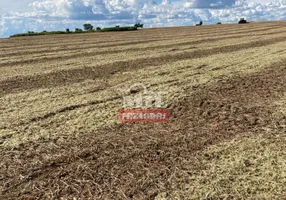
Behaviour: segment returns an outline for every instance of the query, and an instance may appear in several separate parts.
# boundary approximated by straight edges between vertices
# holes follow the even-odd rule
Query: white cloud
[[[194,8],[222,8],[229,7],[233,6],[236,2],[238,0],[188,0],[187,3],[188,6]]]
[[[5,37],[17,33],[31,31],[56,30],[64,30],[68,28],[72,29],[78,27],[87,22],[91,23],[96,26],[129,25],[139,21],[144,23],[146,27],[171,26],[192,25],[202,20],[206,23],[215,23],[219,21],[224,23],[231,22],[237,22],[242,16],[250,20],[286,20],[286,0],[281,0],[270,3],[260,3],[251,1],[237,0],[198,0],[178,1],[164,0],[160,3],[154,0],[42,0],[36,1],[31,4],[32,11],[22,12],[10,12],[0,16],[0,37]]]

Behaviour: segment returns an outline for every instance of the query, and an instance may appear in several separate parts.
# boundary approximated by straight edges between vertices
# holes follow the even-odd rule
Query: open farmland
[[[187,199],[285,199],[286,193],[286,22],[267,22],[238,25],[219,25],[196,27],[185,27],[146,29],[133,32],[103,33],[25,37],[0,39],[0,199],[151,199],[162,200]],[[169,123],[120,123],[118,118],[122,105],[122,94],[120,90],[139,82],[146,84],[151,91],[169,91],[164,100],[170,113]]]

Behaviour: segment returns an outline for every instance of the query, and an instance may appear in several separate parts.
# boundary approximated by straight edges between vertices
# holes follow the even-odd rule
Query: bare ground
[[[261,72],[242,77],[236,77],[211,86],[204,86],[195,89],[195,93],[175,103],[169,108],[172,116],[169,123],[157,124],[123,124],[118,127],[102,130],[95,133],[68,140],[58,140],[47,144],[30,143],[7,152],[2,152],[2,161],[1,172],[7,176],[0,178],[3,182],[3,199],[32,199],[36,197],[40,199],[65,197],[70,200],[74,197],[83,198],[102,198],[109,199],[142,198],[146,199],[154,198],[161,192],[170,191],[172,175],[179,172],[189,172],[202,170],[206,167],[201,160],[208,159],[208,155],[201,155],[200,151],[220,142],[231,139],[238,134],[269,134],[273,137],[277,134],[285,134],[286,117],[282,115],[275,116],[276,110],[270,100],[279,99],[286,91],[286,72],[285,61]],[[276,195],[277,199],[285,196],[284,189],[281,193]],[[269,188],[265,188],[263,192],[271,192]],[[271,129],[272,133],[267,133],[266,129]],[[247,195],[256,195],[255,191]],[[187,93],[195,88],[188,88]],[[234,192],[231,188],[227,192]],[[230,179],[227,184],[232,184]],[[181,181],[186,179],[182,176]]]
[[[286,118],[285,114],[286,72],[286,59],[282,50],[281,56],[277,55],[278,60],[270,61],[269,65],[242,73],[223,73],[224,77],[216,76],[216,81],[197,84],[190,84],[188,79],[159,82],[171,90],[176,84],[183,88],[178,95],[178,98],[170,99],[168,106],[171,118],[168,123],[145,123],[111,124],[99,129],[86,131],[79,128],[75,130],[78,134],[63,135],[63,130],[51,125],[50,118],[69,116],[71,111],[75,112],[82,107],[90,107],[98,101],[92,101],[88,103],[80,102],[75,107],[64,101],[57,112],[49,112],[45,115],[31,116],[23,125],[18,116],[14,116],[17,137],[21,137],[21,133],[27,137],[37,134],[36,130],[54,129],[57,136],[43,138],[36,140],[27,140],[14,146],[4,146],[14,135],[4,133],[8,130],[6,126],[1,126],[1,131],[0,195],[0,199],[170,199],[283,199],[286,195],[285,148]],[[125,61],[99,64],[95,67],[86,67],[25,76],[19,75],[0,81],[0,93],[5,104],[12,98],[20,98],[27,92],[29,98],[37,98],[30,95],[39,90],[41,95],[47,95],[44,91],[49,88],[54,89],[70,85],[80,91],[86,79],[95,79],[102,80],[117,77],[119,83],[127,72],[134,75],[145,68],[150,71],[149,76],[154,79],[159,76],[153,68],[185,59],[187,65],[182,67],[172,66],[168,70],[176,69],[178,74],[183,70],[185,76],[188,70],[194,70],[188,64],[192,65],[196,59],[205,59],[223,54],[227,57],[234,53],[240,56],[242,52],[254,49],[262,49],[260,57],[254,57],[255,61],[269,55],[276,44],[278,50],[285,42],[285,37],[278,34],[271,37],[267,35],[259,41],[242,42],[235,44],[224,44],[220,47],[205,48],[189,52],[180,50],[172,55],[160,55],[156,58],[145,59],[143,55],[134,61],[127,57]],[[20,99],[22,104],[0,109],[8,113],[7,109],[30,113],[25,104],[28,99]],[[209,72],[226,70],[225,66],[211,67],[212,62],[207,65],[199,65],[196,70],[204,69]],[[166,30],[166,38],[174,36],[177,29],[153,29],[162,33]],[[93,93],[106,90],[110,86],[103,81]],[[215,28],[204,27],[197,32],[220,31]],[[251,25],[252,29],[271,25],[262,23]],[[228,28],[233,30],[245,27],[237,26],[225,26],[226,35]],[[236,61],[224,59],[230,65],[239,66]],[[87,118],[89,112],[95,112],[92,108],[79,118]],[[258,33],[262,34],[270,29],[262,27]],[[276,23],[273,27],[283,28],[284,24]],[[244,64],[259,63],[247,59]],[[45,121],[37,125],[36,121]],[[109,96],[110,100],[118,97]],[[11,62],[11,70],[15,65]],[[202,71],[194,71],[199,75]],[[3,120],[11,120],[1,116]],[[255,69],[251,64],[248,68]]]

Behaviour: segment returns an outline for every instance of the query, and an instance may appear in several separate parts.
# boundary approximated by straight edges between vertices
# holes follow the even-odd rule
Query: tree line
[[[43,35],[62,34],[67,34],[80,33],[99,32],[121,31],[134,31],[139,29],[137,28],[143,28],[145,24],[137,23],[132,26],[125,26],[121,27],[118,25],[114,27],[109,27],[103,28],[99,27],[93,28],[95,27],[91,24],[87,23],[85,24],[83,24],[83,29],[79,28],[75,28],[75,29],[76,30],[72,31],[68,28],[66,28],[66,31],[51,31],[49,32],[45,30],[41,32],[28,31],[27,33],[24,33],[16,34],[9,37],[31,36],[38,35]]]
[[[61,34],[65,34],[80,33],[97,32],[101,32],[120,31],[134,31],[139,29],[137,28],[143,28],[145,24],[137,23],[132,26],[125,26],[121,27],[118,25],[117,25],[114,27],[108,27],[104,28],[98,27],[94,28],[94,27],[92,24],[88,23],[85,24],[83,24],[83,29],[79,28],[75,28],[75,29],[76,30],[72,31],[68,28],[66,28],[66,31],[51,31],[49,32],[45,30],[41,32],[28,31],[27,33],[24,33],[16,34],[9,37],[29,36],[36,35],[42,35]],[[248,21],[243,18],[241,18],[238,23],[239,24],[244,24],[249,23]],[[203,25],[203,21],[200,21],[198,25],[197,23],[196,26],[201,26]],[[216,23],[219,24],[223,24],[220,22]]]

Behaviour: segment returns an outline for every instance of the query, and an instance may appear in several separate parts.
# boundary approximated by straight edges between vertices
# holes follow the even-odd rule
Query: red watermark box
[[[168,110],[163,109],[159,109],[157,110],[122,110],[121,109],[119,118],[121,122],[167,122],[169,118],[169,115]]]

